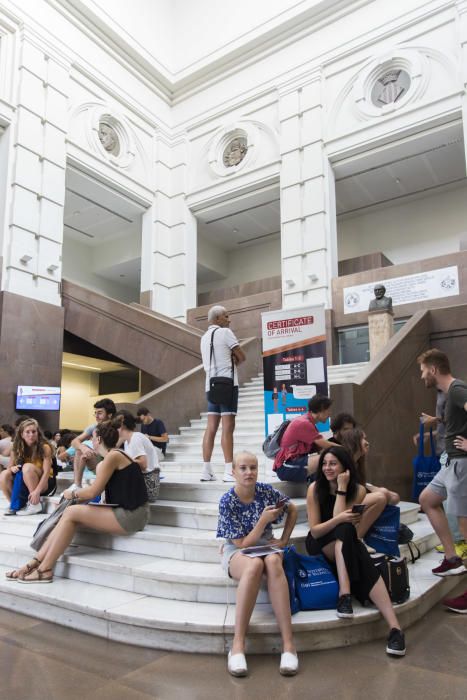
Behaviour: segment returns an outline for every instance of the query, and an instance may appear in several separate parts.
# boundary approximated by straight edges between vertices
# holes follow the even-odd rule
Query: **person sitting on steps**
[[[352,507],[356,504],[362,504],[366,494],[364,486],[358,483],[356,468],[349,453],[342,446],[334,446],[321,453],[315,482],[308,487],[307,500],[307,511],[310,530],[306,540],[306,548],[310,555],[323,554],[335,568],[339,584],[339,597],[336,614],[340,618],[353,618],[352,593],[363,605],[368,598],[374,603],[388,624],[390,631],[385,652],[391,655],[404,656],[406,652],[405,639],[396,616],[385,584],[364,545],[358,537],[357,530],[361,517],[359,513],[352,512]]]
[[[317,394],[309,400],[307,413],[292,420],[285,430],[280,443],[280,448],[275,457],[273,468],[280,480],[305,483],[312,478],[316,470],[319,458],[318,452],[333,444],[321,436],[316,427],[316,423],[323,423],[328,420],[332,401],[329,397]]]
[[[242,548],[260,545],[276,545],[284,548],[288,543],[297,518],[297,507],[269,484],[258,483],[258,461],[255,455],[247,451],[236,453],[233,463],[234,486],[222,496],[219,505],[219,515],[217,537],[223,537],[226,541],[223,548],[222,563],[225,572],[232,578],[238,581],[235,616],[235,631],[231,650],[228,656],[228,671],[235,676],[247,676],[247,666],[245,656],[246,635],[263,576],[266,577],[270,601],[281,633],[283,648],[279,671],[283,675],[294,675],[298,669],[298,660],[293,640],[288,586],[282,564],[282,553],[274,553],[252,558],[243,553]],[[286,511],[287,515],[281,538],[277,540],[273,535],[272,524],[280,521]]]
[[[10,508],[5,515],[31,515],[42,512],[41,496],[50,495],[56,490],[56,479],[54,471],[52,448],[46,440],[38,423],[35,419],[29,418],[19,424],[14,438],[8,468],[0,474],[0,486],[6,498],[10,500],[12,495],[13,483],[16,474],[22,470],[23,483],[29,495],[26,506],[18,510]]]
[[[82,485],[83,474],[86,467],[93,472],[100,458],[89,446],[88,442],[92,437],[93,432],[97,425],[103,422],[112,420],[116,413],[116,407],[114,402],[110,398],[105,398],[97,401],[94,405],[95,422],[86,427],[82,433],[73,439],[71,445],[76,451],[73,464],[74,472],[74,484],[78,487]]]
[[[364,431],[360,427],[346,431],[341,434],[341,444],[350,454],[354,462],[357,472],[357,478],[359,483],[365,487],[366,493],[363,503],[366,507],[357,526],[358,537],[363,538],[387,505],[396,505],[400,502],[400,498],[399,494],[384,487],[379,487],[367,482],[366,467],[366,457],[369,451],[369,442]]]
[[[88,505],[71,505],[67,507],[58,523],[34,558],[21,567],[6,573],[6,577],[22,583],[51,583],[56,562],[72,541],[78,526],[120,536],[143,530],[149,519],[149,509],[147,492],[140,466],[121,450],[115,448],[119,439],[118,430],[108,422],[96,426],[92,436],[94,451],[103,459],[97,466],[95,482],[91,485],[81,489],[75,485],[64,491],[63,495],[67,499],[76,498],[80,501],[88,501],[94,498],[105,489],[106,504]]]

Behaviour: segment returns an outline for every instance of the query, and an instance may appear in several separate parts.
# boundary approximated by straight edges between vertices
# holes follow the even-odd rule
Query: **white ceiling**
[[[280,237],[280,211],[279,190],[278,186],[274,186],[230,200],[209,209],[197,212],[199,234],[209,242],[226,251],[233,251],[251,245],[259,244]]]
[[[68,168],[66,178],[65,208],[64,215],[64,233],[66,237],[72,238],[85,245],[93,246],[120,236],[124,234],[139,234],[141,230],[141,216],[144,211],[143,207],[124,195],[72,168]]]
[[[123,369],[127,369],[128,365],[125,364],[92,357],[84,356],[72,353],[64,352],[62,358],[62,366],[72,370],[95,373],[104,372],[115,371]]]
[[[414,195],[429,196],[429,192],[439,187],[462,182],[466,176],[464,143],[461,123],[454,123],[448,126],[425,133],[417,138],[411,137],[398,144],[392,144],[377,151],[339,163],[334,166],[336,178],[336,205],[338,215],[356,213],[365,208],[386,203],[396,203]]]
[[[103,243],[111,244],[123,238],[128,240],[128,251],[135,250],[134,258],[120,263],[106,266],[106,259],[100,259],[94,266],[94,272],[99,276],[133,289],[140,286],[141,261],[140,256],[140,245],[131,245],[141,237],[142,225],[141,219],[144,207],[119,192],[73,168],[67,167],[64,218],[64,240],[72,239],[83,245],[88,246],[92,256],[92,249]]]

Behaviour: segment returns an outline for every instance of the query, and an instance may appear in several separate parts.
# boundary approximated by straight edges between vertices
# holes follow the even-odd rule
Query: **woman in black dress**
[[[315,482],[309,486],[307,497],[307,510],[310,529],[306,542],[307,551],[311,555],[322,553],[335,567],[339,584],[339,598],[337,608],[337,616],[343,618],[353,618],[352,594],[363,604],[368,598],[373,602],[387,622],[390,630],[386,650],[388,654],[401,656],[405,655],[405,640],[384,583],[372,561],[364,545],[358,538],[356,529],[361,514],[352,512],[352,506],[363,503],[366,493],[365,487],[358,483],[355,466],[349,453],[342,447],[336,446],[326,449],[321,453]]]

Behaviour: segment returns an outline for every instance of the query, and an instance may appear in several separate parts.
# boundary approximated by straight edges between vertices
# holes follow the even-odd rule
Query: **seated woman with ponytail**
[[[340,618],[353,618],[352,594],[363,604],[369,599],[374,603],[388,624],[390,631],[386,648],[388,654],[401,656],[405,655],[405,641],[384,583],[363,543],[358,538],[357,529],[361,515],[357,512],[353,512],[353,506],[363,503],[366,493],[364,486],[358,483],[355,465],[348,451],[338,445],[327,449],[321,453],[315,482],[309,487],[307,495],[307,511],[310,530],[306,540],[306,548],[310,555],[323,554],[335,567],[339,585],[339,597],[336,614]]]
[[[17,580],[21,583],[51,583],[56,562],[70,544],[78,526],[117,535],[131,534],[144,528],[149,518],[149,509],[147,492],[140,466],[122,451],[115,448],[119,438],[118,430],[109,423],[101,423],[96,426],[92,436],[93,448],[103,459],[97,466],[95,480],[91,485],[83,488],[75,486],[64,491],[64,498],[69,499],[76,498],[80,501],[89,501],[105,490],[106,505],[70,505],[64,512],[59,522],[37,554],[37,556],[20,568],[6,573],[7,578]]]

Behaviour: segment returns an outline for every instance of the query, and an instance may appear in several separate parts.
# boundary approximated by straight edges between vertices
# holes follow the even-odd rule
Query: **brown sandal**
[[[21,575],[27,575],[34,570],[40,566],[41,561],[34,556],[31,561],[27,563],[23,566],[17,569],[12,570],[5,573],[6,578],[10,580],[18,580]]]
[[[36,568],[30,573],[26,574],[21,577],[18,577],[18,582],[27,584],[32,583],[53,583],[53,569],[47,569],[42,571],[38,568]],[[50,576],[46,575],[50,573]]]

